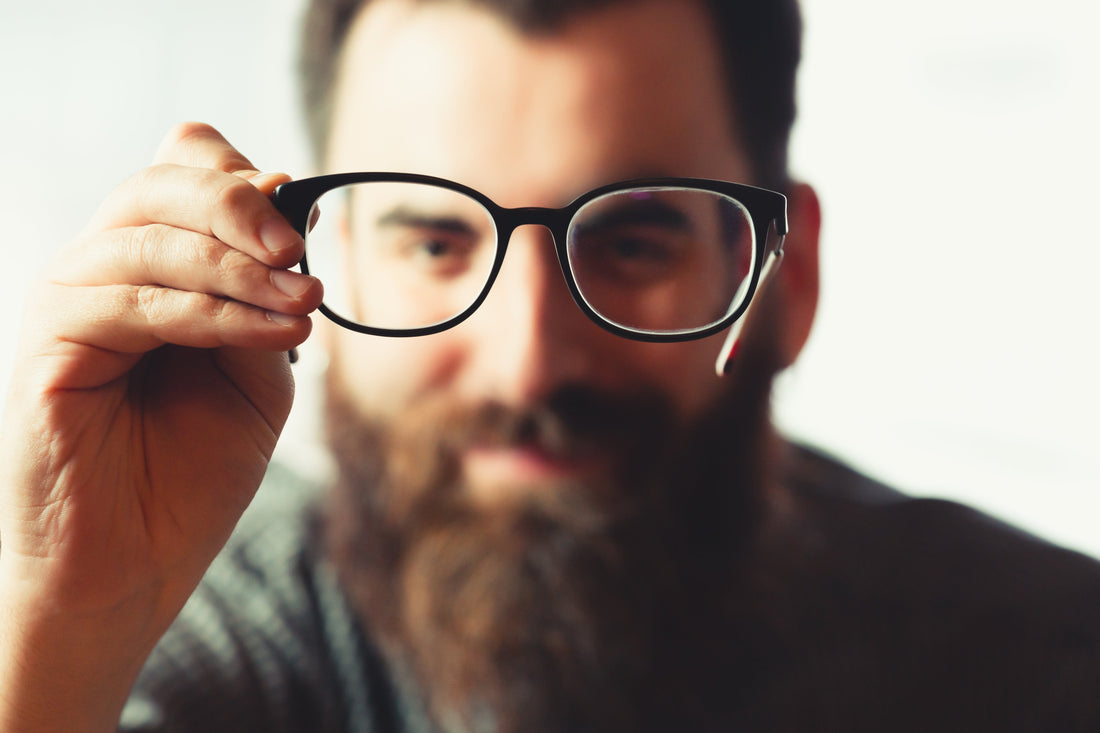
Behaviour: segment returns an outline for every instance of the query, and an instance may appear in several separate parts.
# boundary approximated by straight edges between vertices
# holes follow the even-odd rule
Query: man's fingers
[[[213,170],[162,164],[147,169],[122,184],[104,204],[94,218],[89,231],[103,231],[119,228],[163,224],[214,237],[272,266],[287,267],[300,261],[304,247],[302,238],[276,209],[264,192],[249,182],[235,175]],[[281,179],[279,175],[264,176],[263,185],[268,186]]]
[[[271,267],[213,237],[160,224],[114,230],[97,235],[56,262],[49,277],[57,284],[78,287],[97,287],[117,284],[152,285],[224,297],[271,311],[295,315],[306,315],[320,305],[323,289],[316,278],[296,272]]]
[[[53,260],[28,316],[31,320],[28,354],[53,360],[63,386],[80,388],[96,386],[123,375],[140,355],[166,344],[203,349],[233,348],[283,352],[300,344],[310,332],[309,314],[321,304],[321,284],[314,278],[286,269],[301,261],[305,244],[268,198],[276,186],[290,179],[284,174],[262,174],[211,126],[186,122],[170,131],[157,153],[155,164],[123,183],[105,202],[81,237]]]
[[[43,356],[65,357],[73,347],[88,347],[106,352],[139,355],[166,344],[205,349],[229,346],[268,351],[286,351],[302,343],[311,331],[309,316],[282,314],[203,293],[181,291],[157,286],[121,285],[76,288],[54,285],[43,294],[50,302],[38,315],[42,333],[49,334],[47,342],[40,342],[34,351]],[[75,389],[97,386],[105,379],[118,376],[93,374],[91,361],[80,360],[82,367],[71,374],[59,374],[57,387]]]
[[[239,174],[243,177],[249,178],[258,173],[254,165],[225,139],[216,129],[204,123],[194,122],[185,122],[175,125],[164,138],[154,158],[154,164],[168,164],[200,168],[206,168],[227,173]]]
[[[172,165],[196,168],[205,168],[235,175],[248,181],[268,198],[277,186],[293,179],[289,175],[282,173],[262,173],[212,126],[198,122],[183,122],[172,128],[162,142],[154,159],[154,165]]]
[[[301,238],[277,211],[269,198],[276,186],[289,180],[289,176],[279,173],[261,173],[214,128],[203,123],[187,122],[175,126],[164,139],[155,157],[154,165],[128,180],[114,192],[97,213],[86,231],[98,231],[160,223],[212,236],[272,266],[287,267],[300,260],[304,248]]]

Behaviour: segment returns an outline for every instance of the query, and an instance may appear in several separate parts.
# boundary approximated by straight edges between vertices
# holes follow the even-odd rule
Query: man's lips
[[[608,456],[592,451],[563,453],[553,452],[533,441],[506,445],[492,445],[482,444],[469,447],[462,453],[462,466],[467,485],[474,490],[488,489],[494,492],[511,487],[534,486],[566,480],[574,481],[589,478],[607,469]]]

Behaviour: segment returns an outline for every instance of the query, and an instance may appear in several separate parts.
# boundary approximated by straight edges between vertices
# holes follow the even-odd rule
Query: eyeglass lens
[[[722,194],[698,189],[648,187],[611,192],[585,203],[570,220],[565,245],[569,270],[586,304],[602,318],[630,330],[653,333],[673,333],[704,328],[717,322],[740,306],[748,288],[757,245],[751,218],[742,203]],[[375,328],[412,329],[438,325],[463,313],[475,302],[489,281],[499,245],[493,215],[478,201],[456,191],[423,183],[372,182],[347,185],[330,191],[318,201],[319,217],[306,239],[310,271],[325,283],[325,304],[342,318]]]

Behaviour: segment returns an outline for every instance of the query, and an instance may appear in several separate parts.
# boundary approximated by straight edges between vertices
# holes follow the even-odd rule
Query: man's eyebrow
[[[585,233],[624,226],[655,226],[668,229],[674,229],[691,232],[692,228],[690,218],[680,209],[655,199],[629,201],[581,218],[578,230]]]
[[[475,230],[468,221],[458,216],[420,212],[403,205],[400,205],[384,213],[376,219],[376,226],[381,227],[407,227],[431,229],[471,235]]]

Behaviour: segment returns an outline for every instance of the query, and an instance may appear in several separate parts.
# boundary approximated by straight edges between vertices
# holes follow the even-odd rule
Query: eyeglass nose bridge
[[[556,209],[541,207],[522,207],[509,209],[500,208],[493,212],[501,242],[501,247],[506,247],[512,233],[519,227],[531,225],[544,227],[550,231],[556,240],[563,235],[573,214],[572,210],[566,209]]]
[[[548,231],[554,246],[556,259],[562,276],[576,305],[593,319],[599,321],[586,304],[569,270],[566,252],[566,241],[569,224],[575,212],[572,208],[560,209],[537,207],[504,208],[499,206],[492,213],[496,225],[498,241],[498,254],[496,263],[485,286],[485,294],[491,289],[506,257],[515,230],[525,226],[534,226],[541,227]]]

